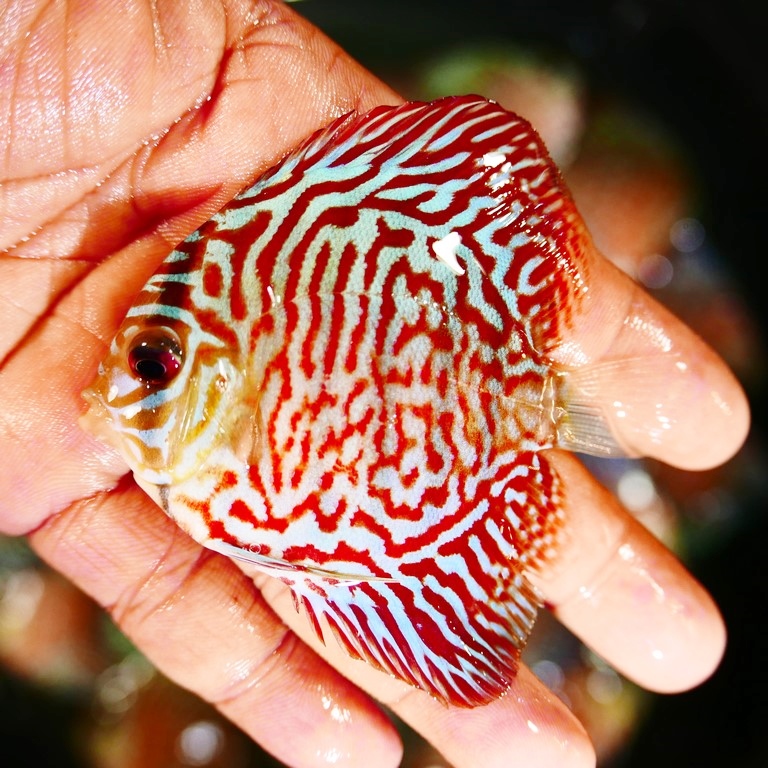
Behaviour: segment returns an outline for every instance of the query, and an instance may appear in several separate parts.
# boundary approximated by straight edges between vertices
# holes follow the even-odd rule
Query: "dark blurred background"
[[[747,447],[724,468],[691,476],[645,462],[596,465],[594,470],[689,566],[721,605],[731,636],[726,656],[716,676],[695,691],[670,697],[645,694],[621,679],[545,618],[531,650],[528,663],[583,717],[599,748],[601,768],[696,766],[768,767],[768,641],[768,568],[766,564],[765,332],[767,297],[764,279],[768,118],[766,20],[745,0],[709,4],[687,0],[554,1],[304,0],[294,6],[366,66],[409,98],[430,98],[444,93],[474,91],[493,97],[532,120],[546,138],[599,243],[624,268],[701,333],[727,359],[749,391],[755,422]],[[39,565],[19,541],[0,542],[0,655],[6,662],[0,677],[0,765],[111,768],[196,765],[227,766],[277,766],[204,705],[159,677],[85,597]],[[438,758],[405,729],[408,768],[438,764]],[[26,618],[57,615],[45,638],[25,634]]]

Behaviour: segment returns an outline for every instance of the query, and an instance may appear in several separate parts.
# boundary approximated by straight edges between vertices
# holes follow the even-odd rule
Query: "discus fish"
[[[525,120],[478,96],[465,96],[348,114],[315,134],[174,249],[135,300],[85,398],[90,405],[85,424],[119,448],[138,482],[166,513],[203,546],[254,564],[288,583],[321,639],[328,627],[349,652],[453,705],[478,706],[504,693],[513,679],[539,601],[526,576],[554,555],[563,526],[561,481],[542,450],[556,446],[603,454],[619,450],[601,416],[577,382],[578,372],[557,370],[547,357],[567,329],[585,291],[583,226],[539,137]]]

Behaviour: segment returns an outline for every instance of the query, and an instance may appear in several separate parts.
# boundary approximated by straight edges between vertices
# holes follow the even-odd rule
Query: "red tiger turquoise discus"
[[[547,358],[566,332],[589,278],[580,255],[586,233],[539,138],[527,122],[493,103],[471,95],[347,115],[316,134],[180,244],[150,279],[128,313],[86,398],[91,406],[86,421],[119,448],[138,482],[184,530],[206,547],[249,562],[288,583],[320,635],[327,625],[350,653],[453,704],[472,706],[488,702],[508,688],[534,619],[537,599],[525,576],[554,554],[562,524],[560,480],[541,451],[556,446],[604,454],[616,448],[599,413],[576,385],[577,373],[557,370]]]

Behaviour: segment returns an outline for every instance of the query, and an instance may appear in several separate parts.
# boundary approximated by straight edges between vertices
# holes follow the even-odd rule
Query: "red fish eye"
[[[183,356],[180,343],[176,334],[168,329],[158,328],[142,332],[133,339],[128,355],[128,362],[131,372],[142,382],[153,385],[164,385],[173,380],[181,368]]]

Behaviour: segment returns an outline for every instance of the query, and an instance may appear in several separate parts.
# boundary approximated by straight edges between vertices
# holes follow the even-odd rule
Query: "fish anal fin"
[[[456,642],[451,633],[444,633],[432,614],[418,607],[421,595],[408,584],[380,584],[366,583],[350,586],[341,583],[328,589],[325,599],[304,591],[298,599],[318,637],[325,643],[327,634],[322,627],[327,627],[340,645],[353,658],[362,659],[381,670],[428,692],[438,700],[450,705],[473,707],[489,703],[505,692],[515,677],[519,652],[514,645],[492,648],[472,633],[486,630],[481,623],[474,628],[471,619],[458,635],[464,638],[462,642]],[[302,588],[294,584],[293,590]]]
[[[540,601],[524,574],[546,560],[556,544],[560,522],[557,503],[559,482],[548,464],[536,453],[511,456],[509,466],[494,468],[478,488],[486,494],[474,500],[474,505],[452,522],[455,530],[450,530],[428,551],[404,557],[390,580],[322,583],[298,579],[292,586],[322,640],[321,626],[328,627],[348,653],[424,690],[447,704],[468,707],[486,704],[504,694],[515,678],[521,653],[532,628]]]

